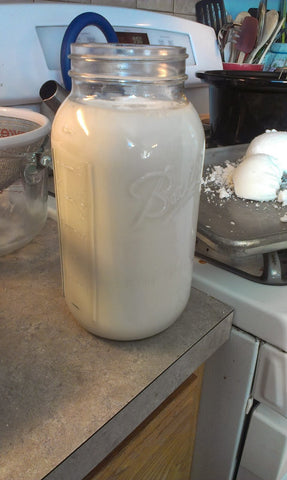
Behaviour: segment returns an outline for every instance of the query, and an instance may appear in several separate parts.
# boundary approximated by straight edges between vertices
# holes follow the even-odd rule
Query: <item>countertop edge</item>
[[[81,480],[87,475],[108,455],[135,429],[172,393],[204,362],[228,340],[230,333],[233,315],[232,311],[227,315],[210,331],[194,345],[193,345],[178,359],[132,400],[110,420],[67,458],[46,476],[44,480]]]

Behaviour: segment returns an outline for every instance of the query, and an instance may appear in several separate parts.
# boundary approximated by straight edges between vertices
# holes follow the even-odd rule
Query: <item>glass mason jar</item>
[[[111,339],[129,340],[147,337],[162,331],[174,322],[186,306],[190,293],[204,150],[204,133],[198,114],[184,95],[185,66],[186,52],[184,48],[159,46],[108,44],[71,44],[71,63],[72,91],[57,112],[52,128],[52,143],[57,204],[58,210],[63,286],[65,298],[71,312],[83,327],[94,334]]]

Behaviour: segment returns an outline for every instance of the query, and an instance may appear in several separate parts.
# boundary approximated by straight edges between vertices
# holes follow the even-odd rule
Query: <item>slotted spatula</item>
[[[258,27],[258,21],[256,18],[249,16],[251,17],[245,17],[242,24],[239,37],[237,41],[236,48],[240,52],[238,58],[237,63],[243,63],[245,58],[246,54],[248,54],[252,51],[255,46],[257,37]]]
[[[227,23],[227,19],[225,7],[223,0],[200,0],[195,5],[197,21],[200,23],[213,27],[217,36],[220,29]]]

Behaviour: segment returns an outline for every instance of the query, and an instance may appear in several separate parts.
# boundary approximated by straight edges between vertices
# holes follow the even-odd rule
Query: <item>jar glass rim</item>
[[[188,57],[185,47],[176,46],[154,45],[137,44],[95,43],[71,43],[71,53],[68,58],[86,57],[86,58],[103,60],[108,61],[125,59],[129,61],[155,61],[164,60],[171,61],[172,59],[183,60]]]

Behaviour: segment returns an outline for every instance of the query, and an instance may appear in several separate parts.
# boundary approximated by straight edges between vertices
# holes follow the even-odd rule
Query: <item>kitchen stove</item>
[[[58,3],[46,2],[38,3],[0,4],[1,17],[5,20],[1,26],[0,34],[1,52],[1,82],[0,86],[2,106],[27,106],[34,109],[43,108],[39,92],[42,85],[49,80],[54,80],[63,85],[60,60],[61,46],[66,29],[75,17],[85,12],[93,12],[105,17],[113,27],[120,39],[124,37],[125,43],[137,42],[154,45],[175,45],[185,47],[188,55],[186,63],[186,72],[188,77],[185,83],[186,94],[200,114],[207,114],[209,106],[209,87],[195,75],[199,70],[216,69],[222,69],[222,62],[214,30],[210,27],[180,17],[143,10],[117,7],[76,3]],[[77,38],[77,42],[107,42],[101,30],[93,25],[89,25],[82,30]]]
[[[286,480],[287,476],[287,310],[286,251],[282,236],[279,250],[260,253],[245,256],[244,247],[239,256],[234,254],[235,243],[230,247],[233,255],[219,248],[210,240],[210,236],[202,235],[199,216],[197,251],[194,261],[193,286],[233,306],[235,311],[230,340],[206,363],[191,480],[210,480],[217,478],[228,480]],[[238,159],[244,153],[246,145],[206,150],[206,163],[218,163],[226,159],[233,160]],[[287,248],[287,234],[285,244]]]
[[[232,257],[223,252],[212,249],[207,243],[197,238],[196,245],[196,250],[197,256],[218,267],[234,273],[255,282],[271,285],[287,285],[287,249],[278,250],[259,254],[249,255],[245,257]]]

